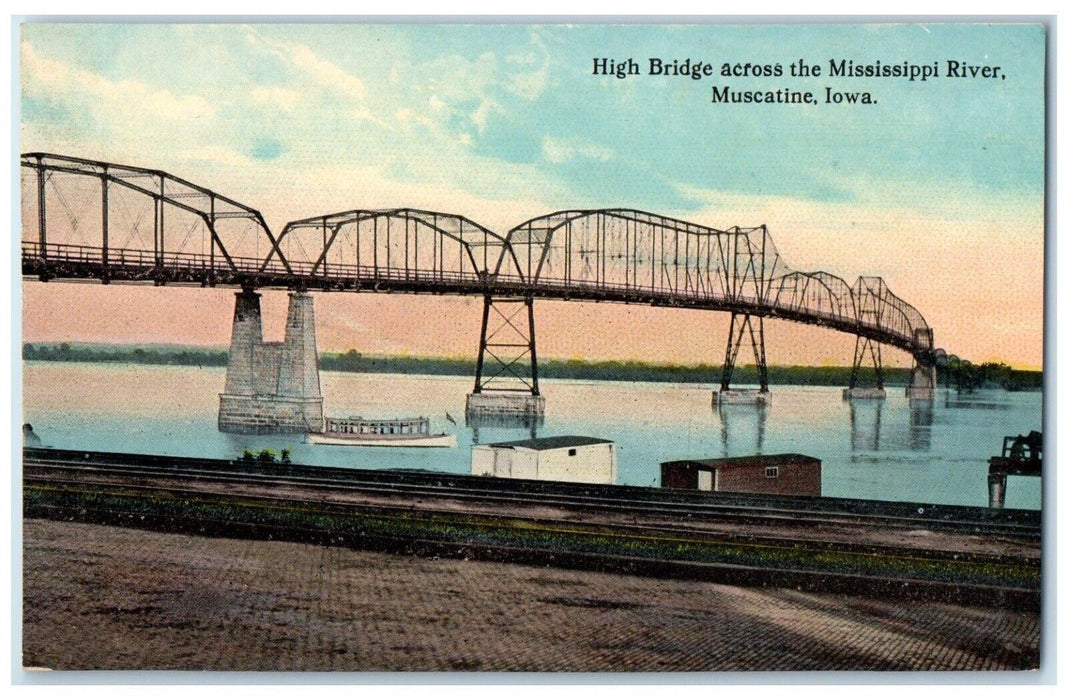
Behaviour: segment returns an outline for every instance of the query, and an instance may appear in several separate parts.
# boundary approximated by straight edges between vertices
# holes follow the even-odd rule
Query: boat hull
[[[314,433],[309,433],[305,440],[311,444],[331,445],[361,447],[410,447],[433,448],[451,448],[456,447],[456,436],[452,434],[420,435],[365,435]]]

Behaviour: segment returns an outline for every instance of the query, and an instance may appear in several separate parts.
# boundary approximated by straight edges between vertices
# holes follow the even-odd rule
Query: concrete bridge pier
[[[935,397],[936,383],[936,369],[933,363],[928,365],[921,361],[917,360],[914,366],[910,383],[906,390],[906,395],[910,400],[925,401],[933,401]]]
[[[222,432],[253,434],[315,432],[323,430],[323,402],[319,378],[314,315],[313,297],[303,292],[290,293],[284,342],[263,342],[260,294],[247,288],[236,295],[232,334],[225,388],[220,397],[218,428]]]
[[[926,327],[913,329],[913,336],[916,346],[922,350],[914,355],[914,365],[910,383],[906,391],[906,395],[910,400],[925,401],[934,401],[937,382],[935,362],[933,353],[934,349],[933,330]]]

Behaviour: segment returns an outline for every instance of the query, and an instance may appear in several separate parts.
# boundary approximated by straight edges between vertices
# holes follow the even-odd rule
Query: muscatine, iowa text
[[[728,86],[713,86],[711,90],[711,103],[719,104],[818,104],[816,94],[810,91],[801,91],[784,88],[773,90],[735,90]],[[870,92],[859,92],[835,90],[826,86],[821,94],[823,104],[878,104]]]

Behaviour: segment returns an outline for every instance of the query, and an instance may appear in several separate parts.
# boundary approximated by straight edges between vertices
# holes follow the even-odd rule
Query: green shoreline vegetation
[[[178,346],[137,346],[71,343],[43,344],[24,343],[22,354],[23,360],[53,362],[91,362],[210,367],[226,367],[229,353],[224,349]],[[542,359],[538,365],[540,378],[714,384],[719,381],[720,365],[703,363],[694,365],[659,364],[636,361],[601,361]],[[353,349],[342,353],[320,353],[320,368],[325,371],[441,375],[474,377],[477,362],[472,359],[365,355]],[[939,384],[966,392],[985,387],[1014,391],[1042,389],[1042,371],[1015,370],[1001,363],[974,364],[964,361],[939,373]],[[768,366],[769,384],[785,385],[848,386],[851,367]],[[890,386],[907,386],[910,376],[910,369],[886,367],[884,371],[885,385]],[[756,368],[751,365],[740,365],[735,368],[733,383],[740,385],[757,384]],[[864,367],[858,380],[865,385],[874,382],[874,370]]]

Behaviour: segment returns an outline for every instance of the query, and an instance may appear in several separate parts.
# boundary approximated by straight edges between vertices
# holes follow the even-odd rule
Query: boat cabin
[[[346,418],[326,418],[326,432],[345,435],[430,435],[430,418],[424,417],[393,419],[365,419],[358,416]]]

